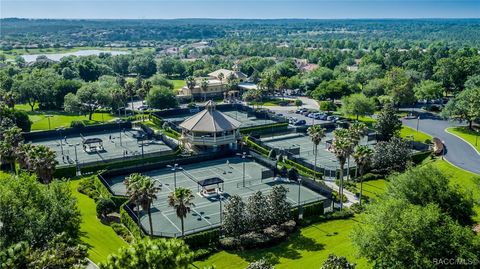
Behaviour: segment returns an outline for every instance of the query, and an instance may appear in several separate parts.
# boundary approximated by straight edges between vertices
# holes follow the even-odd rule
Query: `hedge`
[[[71,178],[76,176],[76,166],[74,165],[72,166],[68,166],[57,168],[56,169],[53,175],[54,178]]]
[[[217,227],[217,229],[208,230],[203,232],[197,233],[190,235],[184,237],[184,240],[190,247],[191,248],[195,249],[200,248],[211,246],[215,246],[218,244],[220,236],[220,231]]]
[[[315,178],[315,174],[317,179],[322,179],[323,175],[324,174],[319,171],[315,171],[296,162],[285,158],[283,162],[288,166],[296,168],[300,174],[301,174],[313,177]]]
[[[256,151],[262,155],[268,158],[269,150],[261,146],[250,140],[248,136],[247,136],[245,140],[248,146],[252,149]]]
[[[127,203],[124,203],[120,208],[120,219],[122,224],[125,225],[136,239],[141,239],[144,235],[142,231],[139,226],[135,222],[125,208],[127,205]]]
[[[424,151],[415,153],[410,156],[411,159],[413,163],[418,164],[422,162],[424,160],[430,156],[431,156],[433,151],[429,150],[428,151]]]
[[[150,115],[150,120],[159,127],[161,128],[162,124],[163,124],[163,120],[154,114],[152,112]]]
[[[246,128],[240,129],[240,133],[245,134],[254,133],[259,134],[266,133],[277,132],[281,130],[286,130],[288,127],[288,122],[285,122],[281,123],[277,123],[252,127],[248,127]]]
[[[323,201],[319,201],[317,202],[303,206],[303,217],[306,218],[313,216],[317,216],[325,214],[324,213],[324,203]]]

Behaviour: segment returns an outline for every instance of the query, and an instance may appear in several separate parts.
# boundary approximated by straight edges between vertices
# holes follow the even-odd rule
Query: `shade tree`
[[[373,114],[375,110],[375,102],[361,93],[357,94],[353,94],[342,98],[342,112],[347,115],[351,115],[355,116],[357,120],[361,116],[367,116]]]

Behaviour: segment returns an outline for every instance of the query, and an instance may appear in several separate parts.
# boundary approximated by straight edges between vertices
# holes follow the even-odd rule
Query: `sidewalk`
[[[344,195],[347,197],[348,201],[343,204],[345,207],[349,207],[355,203],[359,203],[359,199],[353,193],[349,191],[344,188],[343,191]],[[335,183],[335,179],[333,178],[327,178],[325,177],[324,181],[327,186],[333,190],[338,192],[339,190],[339,186]]]

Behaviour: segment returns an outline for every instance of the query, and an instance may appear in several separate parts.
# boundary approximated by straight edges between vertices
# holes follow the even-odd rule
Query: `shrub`
[[[307,217],[314,216],[323,215],[324,213],[324,205],[323,201],[319,201],[311,204],[309,204],[303,207],[303,217]]]
[[[98,200],[96,204],[96,209],[97,217],[100,218],[104,218],[109,214],[115,211],[116,207],[114,202],[111,199],[107,198],[102,198]]]
[[[223,237],[225,238],[221,238],[219,242],[222,247],[222,248],[230,250],[238,249],[241,246],[240,241],[237,237]]]
[[[335,202],[339,202],[340,200],[340,196],[338,192],[337,191],[333,191],[332,194],[332,200]],[[347,202],[348,200],[345,194],[343,196],[343,203]]]
[[[294,220],[290,220],[286,222],[282,224],[281,223],[281,228],[288,233],[290,233],[294,231],[295,231],[296,227],[296,222]]]
[[[124,225],[117,223],[112,223],[111,226],[112,228],[117,234],[118,235],[127,242],[130,243],[133,241],[133,237],[131,233],[129,231]]]
[[[358,214],[359,213],[363,212],[365,210],[365,206],[363,205],[358,204],[360,203],[354,203],[350,208],[353,212]]]
[[[336,109],[336,107],[334,103],[330,101],[321,101],[319,105],[320,109],[320,110],[325,111],[335,111]]]
[[[81,129],[86,127],[86,125],[84,121],[80,120],[75,120],[71,122],[70,127],[77,129]]]
[[[186,236],[184,240],[192,249],[217,245],[219,240],[220,234],[220,233],[219,229],[212,229],[214,230],[210,230]]]
[[[367,174],[363,175],[363,179],[364,183],[366,181],[376,180],[385,178],[385,175],[381,174],[371,173],[365,173]]]
[[[270,238],[266,235],[262,233],[254,232],[250,232],[240,236],[241,245],[245,248],[247,249],[261,247],[265,245],[266,243],[270,241]]]
[[[281,228],[282,227],[277,225],[273,225],[263,230],[263,234],[270,238],[272,240],[279,240],[285,237],[288,234]]]
[[[249,265],[245,268],[248,269],[274,269],[274,266],[272,265],[267,261],[263,258],[259,260],[254,262],[249,263]]]
[[[200,248],[202,249],[195,250],[194,253],[194,260],[201,260],[206,258],[216,251],[216,249],[214,248]]]
[[[303,103],[300,99],[296,99],[294,103],[296,107],[297,106],[302,106],[303,104]]]
[[[131,233],[134,237],[135,238],[141,238],[143,237],[143,233],[142,231],[135,222],[125,209],[126,203],[120,207],[120,216],[121,222]]]

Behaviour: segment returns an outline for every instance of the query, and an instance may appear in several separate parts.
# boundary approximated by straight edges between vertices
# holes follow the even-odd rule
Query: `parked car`
[[[306,123],[306,121],[304,120],[299,120],[297,121],[292,125],[297,126],[305,125]]]
[[[149,106],[147,105],[142,105],[138,107],[138,110],[148,110],[149,108]]]

